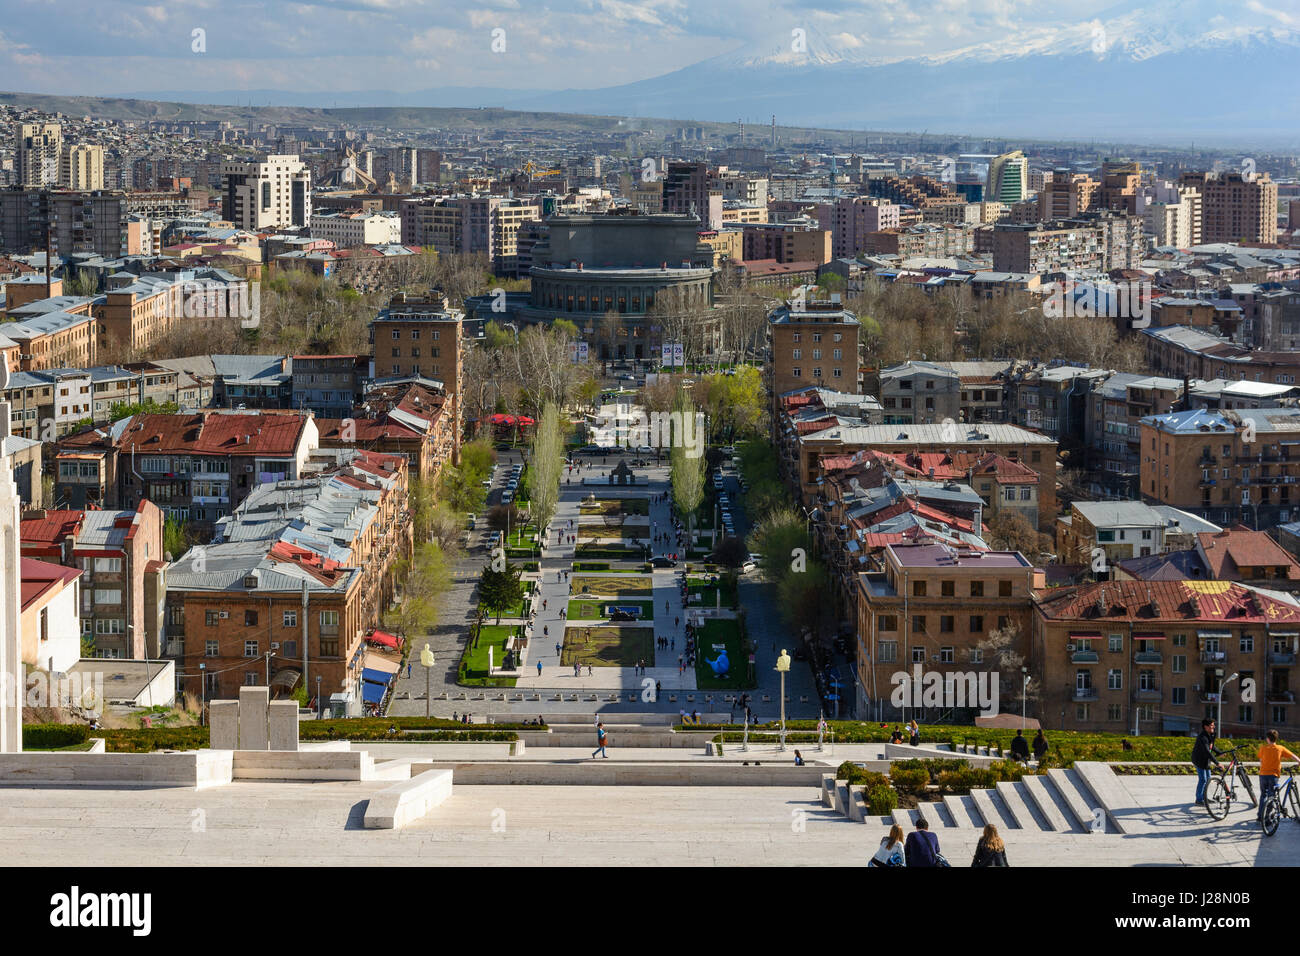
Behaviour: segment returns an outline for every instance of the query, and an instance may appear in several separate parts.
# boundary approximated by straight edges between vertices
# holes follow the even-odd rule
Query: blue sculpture
[[[721,651],[716,659],[708,662],[715,675],[716,676],[723,677],[727,675],[729,671],[729,661],[725,649]]]

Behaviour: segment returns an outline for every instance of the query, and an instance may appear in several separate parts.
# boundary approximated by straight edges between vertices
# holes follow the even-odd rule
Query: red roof
[[[78,510],[65,510],[63,511],[46,511],[42,517],[26,519],[20,522],[20,540],[23,547],[43,547],[60,546],[67,537],[75,532],[85,512]]]
[[[26,611],[36,602],[44,603],[43,599],[47,594],[52,597],[61,587],[56,590],[56,585],[65,585],[79,577],[82,572],[78,569],[66,567],[30,558],[20,558],[21,596],[21,610]]]
[[[1300,623],[1300,607],[1269,597],[1241,584],[1217,580],[1186,580],[1182,581],[1131,581],[1100,583],[1038,593],[1040,610],[1049,620],[1144,624],[1163,622],[1174,624],[1202,621],[1224,624]]]
[[[343,421],[350,421],[354,429],[355,441],[360,442],[374,441],[382,438],[409,439],[420,438],[419,434],[407,426],[392,421],[367,418],[358,418],[347,420],[317,418],[315,421],[322,441],[342,441]]]
[[[118,446],[120,453],[148,455],[180,454],[294,456],[307,419],[300,415],[269,412],[244,412],[228,413],[202,412],[195,414],[137,414],[119,437]]]
[[[1244,577],[1244,569],[1260,567],[1285,567],[1284,578],[1290,580],[1300,580],[1300,566],[1292,556],[1264,532],[1238,526],[1218,533],[1198,533],[1198,549],[1212,577],[1223,580],[1234,580]]]

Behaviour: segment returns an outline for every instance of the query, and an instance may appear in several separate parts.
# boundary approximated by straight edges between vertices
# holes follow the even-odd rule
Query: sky
[[[174,0],[156,3],[127,0],[4,0],[0,31],[0,90],[102,96],[161,90],[412,91],[444,87],[531,89],[601,88],[661,75],[714,56],[744,49],[759,54],[787,49],[794,29],[855,57],[933,56],[987,42],[1007,43],[1027,29],[1046,36],[1137,5],[1109,0],[823,0],[471,0],[462,4],[437,0]],[[1199,8],[1202,18],[1230,6],[1235,14],[1300,29],[1300,0],[1186,0],[1169,9]]]

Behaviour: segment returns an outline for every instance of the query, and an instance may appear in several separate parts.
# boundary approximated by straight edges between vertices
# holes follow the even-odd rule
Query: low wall
[[[923,759],[959,759],[963,760],[973,767],[988,767],[995,763],[1001,762],[1004,758],[963,753],[924,747],[915,747],[905,744],[884,743],[885,755],[890,760]]]
[[[659,786],[818,786],[824,767],[783,765],[745,766],[730,762],[688,764],[620,763],[591,762],[551,764],[531,761],[510,763],[486,762],[459,763],[436,761],[412,763],[412,774],[434,769],[453,770],[456,785]]]
[[[233,779],[343,781],[373,779],[374,761],[369,752],[361,751],[316,750],[291,752],[275,751],[233,751]]]
[[[180,787],[200,789],[228,784],[232,778],[232,756],[230,751],[195,750],[187,751],[141,753],[37,752],[0,755],[0,785],[104,786],[121,787]]]

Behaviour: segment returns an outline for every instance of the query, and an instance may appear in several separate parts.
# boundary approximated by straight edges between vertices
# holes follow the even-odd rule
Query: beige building
[[[40,124],[18,124],[15,130],[15,155],[14,166],[15,178],[18,185],[30,187],[53,186],[58,184],[61,147],[61,126],[56,123]]]
[[[792,301],[770,313],[768,318],[771,349],[773,400],[785,392],[811,385],[830,387],[839,392],[859,394],[858,369],[860,323],[856,316],[836,303],[819,301],[800,303]]]
[[[1224,172],[1219,174],[1203,173],[1184,173],[1180,185],[1196,189],[1201,194],[1201,242],[1206,243],[1275,243],[1277,238],[1277,217],[1278,185],[1265,173]]]
[[[59,181],[62,186],[75,190],[90,191],[104,189],[104,149],[102,145],[84,144],[69,145],[62,153]]]
[[[237,228],[258,231],[269,228],[306,227],[311,221],[311,173],[297,155],[269,155],[263,161],[223,163],[221,169],[225,184],[223,200],[223,218],[233,223]]]

